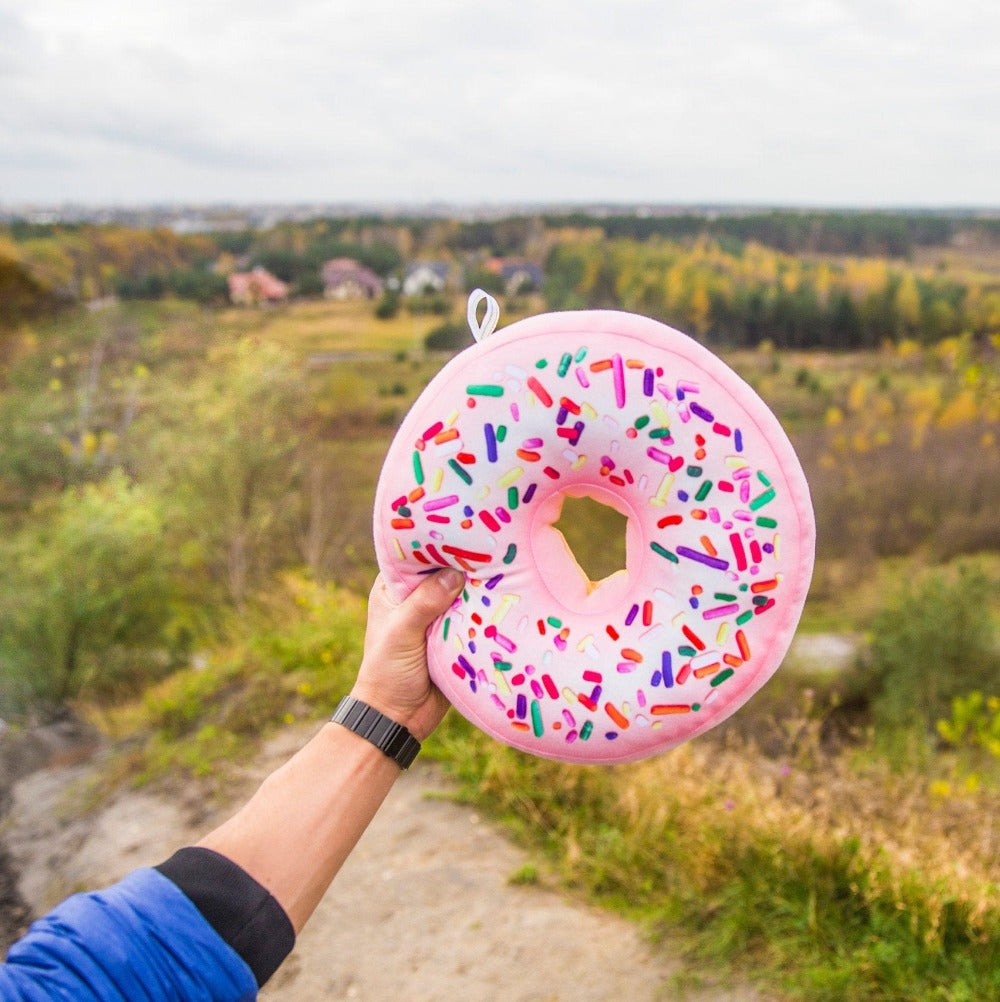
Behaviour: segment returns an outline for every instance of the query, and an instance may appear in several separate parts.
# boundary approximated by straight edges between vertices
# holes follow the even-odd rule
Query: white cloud
[[[985,3],[876,0],[702,2],[543,0],[517,8],[445,0],[236,2],[137,4],[132,0],[0,0],[0,201],[77,199],[134,201],[180,199],[495,201],[568,199],[752,201],[871,204],[1000,202],[996,124],[1000,110],[1000,9]]]

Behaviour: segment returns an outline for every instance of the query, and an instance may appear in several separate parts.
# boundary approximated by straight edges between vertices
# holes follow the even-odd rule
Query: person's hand
[[[429,576],[401,603],[393,600],[381,575],[376,579],[369,598],[368,618],[363,660],[351,694],[408,728],[418,740],[424,740],[441,722],[449,703],[429,678],[426,656],[426,630],[434,620],[448,609],[464,584],[464,575],[455,569],[446,569]]]

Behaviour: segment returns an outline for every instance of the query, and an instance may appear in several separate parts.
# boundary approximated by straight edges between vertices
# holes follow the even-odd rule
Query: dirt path
[[[683,998],[696,1002],[751,1002],[759,997],[745,988],[709,988],[678,994],[675,978],[686,973],[663,949],[650,951],[633,925],[541,887],[511,885],[509,878],[530,860],[472,810],[447,800],[448,783],[433,766],[419,763],[402,778],[300,938],[296,950],[261,994],[261,999],[288,1002],[359,999],[363,1002],[480,1002],[620,1002],[639,1002]],[[5,840],[20,873],[20,893],[38,913],[73,891],[109,883],[136,866],[156,863],[218,821],[229,807],[208,809],[196,788],[173,800],[144,792],[125,792],[96,812],[78,818],[79,791],[93,765],[40,770],[17,784]],[[246,784],[232,791],[237,799],[302,743],[308,733],[292,728],[271,742],[248,771]]]

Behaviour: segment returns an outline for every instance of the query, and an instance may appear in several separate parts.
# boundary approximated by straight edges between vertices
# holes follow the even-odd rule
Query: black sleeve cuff
[[[263,986],[294,947],[295,933],[289,918],[279,903],[266,889],[234,862],[212,850],[199,847],[186,847],[155,868],[173,882],[194,904],[223,940],[237,952],[250,968],[259,987]]]

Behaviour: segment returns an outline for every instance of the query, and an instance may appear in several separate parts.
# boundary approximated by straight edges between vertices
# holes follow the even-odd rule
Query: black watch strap
[[[421,748],[420,742],[412,735],[406,727],[392,720],[367,704],[350,696],[344,696],[330,720],[362,736],[404,769],[411,765]]]

